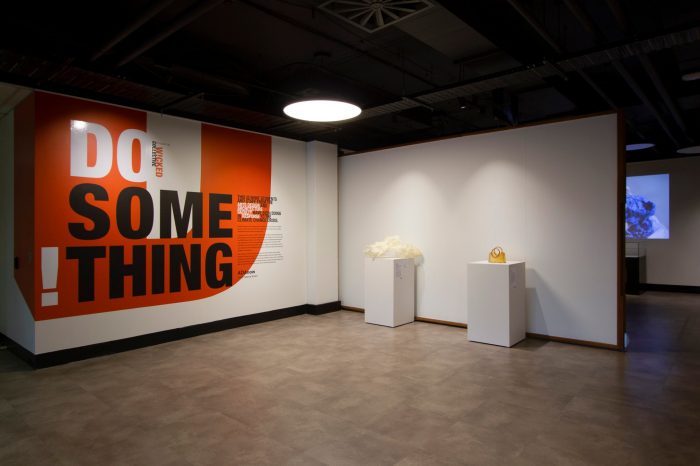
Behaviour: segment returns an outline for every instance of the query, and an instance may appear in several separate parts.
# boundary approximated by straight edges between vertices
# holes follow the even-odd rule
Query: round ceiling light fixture
[[[700,154],[700,145],[695,145],[697,146],[691,146],[683,148],[677,150],[677,153],[682,154]]]
[[[361,109],[356,105],[346,102],[334,100],[307,100],[293,103],[286,106],[283,110],[285,114],[293,118],[306,121],[319,122],[333,122],[347,120],[356,117],[361,113]]]
[[[636,143],[634,144],[627,144],[626,147],[626,151],[634,151],[646,149],[654,147],[656,145],[653,143]]]

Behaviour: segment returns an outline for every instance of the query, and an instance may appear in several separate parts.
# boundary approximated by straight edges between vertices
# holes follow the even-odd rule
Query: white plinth
[[[365,321],[369,323],[393,327],[413,322],[415,314],[415,295],[414,288],[415,276],[413,259],[383,258],[372,259],[366,257],[365,264]]]
[[[509,262],[502,264],[493,264],[486,261],[468,263],[468,298],[467,302],[468,322],[468,340],[473,341],[509,347],[524,339],[526,330],[525,291],[525,262]]]

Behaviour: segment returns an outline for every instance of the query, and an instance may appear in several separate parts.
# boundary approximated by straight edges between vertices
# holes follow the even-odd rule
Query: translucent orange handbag
[[[499,246],[495,246],[490,252],[488,258],[488,263],[506,263],[506,254],[504,250]]]

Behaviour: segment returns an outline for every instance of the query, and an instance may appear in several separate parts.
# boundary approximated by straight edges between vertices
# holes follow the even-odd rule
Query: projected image
[[[632,239],[669,239],[669,174],[659,174],[657,175],[635,176],[627,177],[626,192],[626,212],[625,216],[626,226],[626,237]]]

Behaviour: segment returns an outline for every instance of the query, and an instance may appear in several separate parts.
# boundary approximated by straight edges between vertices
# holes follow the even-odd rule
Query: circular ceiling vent
[[[431,2],[424,0],[331,0],[321,4],[320,9],[332,15],[342,19],[366,31],[371,33],[396,23],[433,6]]]

